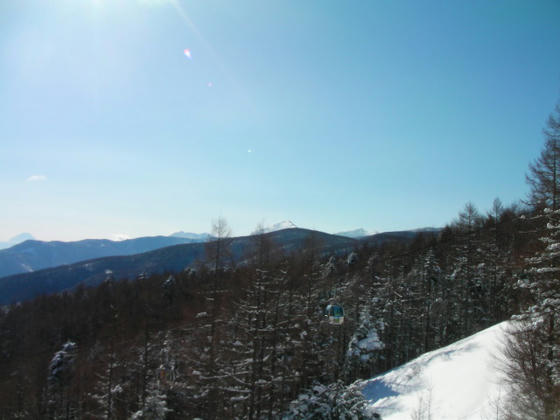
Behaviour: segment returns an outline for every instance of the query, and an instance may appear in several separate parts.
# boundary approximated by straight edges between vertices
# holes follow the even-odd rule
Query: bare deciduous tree
[[[560,202],[560,104],[556,106],[554,113],[550,115],[544,132],[545,140],[545,144],[540,156],[533,163],[529,165],[529,172],[526,176],[526,180],[531,188],[528,199],[528,203],[536,209],[541,209],[547,207],[557,210]]]

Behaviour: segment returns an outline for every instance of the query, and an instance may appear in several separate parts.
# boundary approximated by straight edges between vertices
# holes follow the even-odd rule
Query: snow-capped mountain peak
[[[288,229],[297,228],[297,227],[292,221],[286,220],[273,224],[272,226],[264,228],[264,232],[267,233],[273,232],[281,230]]]
[[[335,233],[335,235],[347,237],[352,238],[359,238],[375,234],[380,232],[374,231],[370,232],[362,228],[358,228],[350,231],[346,231]]]
[[[33,240],[35,239],[31,234],[27,233],[21,233],[9,239],[8,241],[4,242],[0,242],[0,249],[3,249],[8,248],[28,240]]]
[[[203,241],[208,240],[211,236],[210,234],[206,233],[195,233],[180,231],[170,234],[169,237],[174,237],[190,239],[197,241]]]

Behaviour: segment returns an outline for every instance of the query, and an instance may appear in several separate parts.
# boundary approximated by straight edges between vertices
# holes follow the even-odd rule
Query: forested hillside
[[[69,291],[78,285],[95,286],[104,281],[109,275],[116,280],[169,272],[176,272],[204,263],[206,243],[199,242],[167,246],[145,253],[122,256],[116,256],[94,259],[33,272],[0,278],[0,304],[7,304],[25,300],[44,294]],[[301,249],[306,238],[312,231],[296,228],[267,233],[277,246],[279,252],[296,252]],[[351,249],[355,244],[355,240],[316,231],[316,236],[321,238],[321,253],[336,253]],[[243,263],[251,242],[250,236],[232,238],[229,244],[229,252],[223,263],[232,266]],[[366,240],[373,243],[379,243],[389,240],[408,241],[411,237],[405,232],[396,232],[376,235]],[[182,241],[190,241],[190,239],[172,238]]]
[[[389,242],[376,247],[362,246],[343,256],[320,257],[321,240],[311,231],[303,251],[293,254],[281,254],[267,235],[256,235],[247,253],[250,264],[234,270],[226,268],[231,239],[217,231],[218,240],[209,244],[205,252],[206,263],[200,269],[117,282],[109,279],[95,288],[80,287],[73,293],[42,297],[7,308],[0,319],[2,371],[7,372],[0,385],[0,404],[4,418],[42,416],[80,418],[128,418],[135,413],[158,410],[169,418],[276,418],[289,407],[289,403],[316,382],[331,384],[369,377],[505,319],[519,311],[519,291],[514,287],[525,257],[536,244],[526,232],[533,230],[532,222],[514,208],[503,208],[497,200],[490,214],[482,216],[469,203],[456,221],[437,236],[419,234],[410,245]],[[325,307],[334,300],[345,308],[344,325],[330,325],[324,316]]]

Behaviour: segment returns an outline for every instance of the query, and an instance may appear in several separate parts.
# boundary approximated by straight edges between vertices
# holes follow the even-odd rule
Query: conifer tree
[[[315,383],[304,392],[299,395],[297,399],[292,402],[288,411],[283,418],[287,420],[309,419],[310,420],[363,420],[371,418],[367,411],[367,404],[360,390],[355,385],[347,386],[340,381],[326,385]]]
[[[58,419],[68,418],[76,407],[72,407],[69,389],[74,371],[75,360],[77,355],[77,344],[69,340],[62,347],[59,351],[57,351],[49,364],[49,371],[47,380],[48,388],[47,392],[48,396],[48,408],[49,418]]]
[[[344,368],[345,370],[345,377],[349,380],[354,380],[357,378],[367,378],[375,371],[375,367],[381,354],[380,351],[384,346],[379,337],[379,330],[383,323],[374,320],[371,311],[374,298],[370,287],[368,294],[368,298],[365,303],[361,307],[359,315],[359,322],[351,337],[347,350]]]

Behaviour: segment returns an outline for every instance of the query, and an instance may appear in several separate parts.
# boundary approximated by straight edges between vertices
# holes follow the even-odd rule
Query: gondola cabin
[[[326,315],[328,318],[330,324],[335,325],[339,325],[343,324],[344,320],[344,312],[343,307],[337,304],[329,304],[326,308]]]

